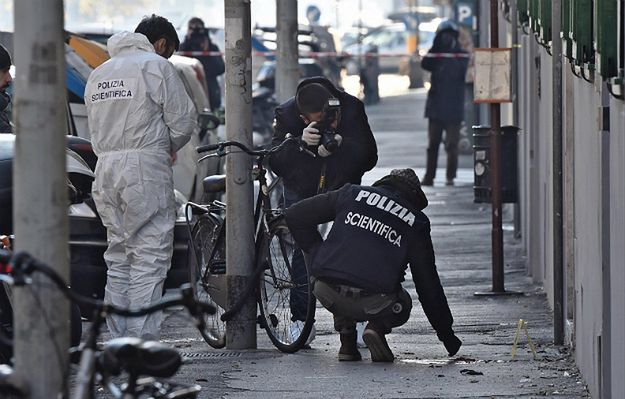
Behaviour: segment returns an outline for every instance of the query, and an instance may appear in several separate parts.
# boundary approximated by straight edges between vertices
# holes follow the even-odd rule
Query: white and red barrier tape
[[[358,57],[357,54],[342,52],[311,52],[307,53],[302,53],[300,57],[315,58],[338,57]],[[185,56],[189,56],[193,57],[198,56],[224,56],[225,52],[213,51],[180,51],[175,54]],[[422,57],[431,58],[469,58],[471,54],[465,53],[427,53]],[[377,57],[381,58],[398,57],[408,57],[412,54],[405,53],[401,54],[391,53],[365,53],[363,57]],[[258,56],[268,56],[275,55],[275,51],[255,51],[251,54]]]

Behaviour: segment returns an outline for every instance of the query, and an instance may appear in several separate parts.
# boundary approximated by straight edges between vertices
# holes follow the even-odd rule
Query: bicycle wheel
[[[205,327],[201,334],[205,341],[214,348],[224,348],[226,341],[226,334],[225,323],[221,319],[226,303],[225,248],[225,222],[220,218],[212,214],[204,214],[199,217],[192,230],[192,237],[195,250],[195,257],[190,261],[189,272],[190,283],[195,284],[196,297],[201,301],[207,302],[216,306],[217,312],[213,315],[204,315]]]
[[[313,326],[315,310],[315,300],[309,280],[309,273],[300,249],[295,245],[287,226],[283,223],[279,223],[271,228],[265,237],[259,261],[264,270],[259,279],[259,296],[258,301],[260,306],[261,322],[273,344],[283,352],[292,353],[300,349],[304,346]]]

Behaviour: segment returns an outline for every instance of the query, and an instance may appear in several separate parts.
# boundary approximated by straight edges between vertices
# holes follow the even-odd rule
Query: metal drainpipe
[[[561,0],[552,0],[552,71],[553,79],[552,83],[553,91],[553,170],[553,230],[553,254],[554,258],[553,271],[554,279],[553,283],[554,297],[554,343],[561,346],[564,342],[564,322],[565,318],[564,309],[563,226],[563,164],[562,159],[563,153],[562,118],[562,42],[560,37],[561,25]]]
[[[517,0],[510,0],[510,13],[511,19],[512,39],[511,66],[511,79],[513,103],[513,125],[518,126],[520,125],[519,116],[518,91],[519,83],[518,53],[519,49],[518,44],[518,23]],[[521,230],[521,207],[519,202],[514,204],[514,229],[515,237],[520,237],[522,233]],[[517,180],[520,185],[521,179],[517,177]]]

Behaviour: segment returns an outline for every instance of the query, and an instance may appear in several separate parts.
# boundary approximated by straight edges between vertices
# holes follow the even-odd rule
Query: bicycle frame
[[[221,322],[230,320],[247,302],[247,298],[254,293],[260,307],[260,323],[266,330],[273,344],[283,352],[293,352],[302,347],[311,329],[314,316],[314,299],[306,276],[298,269],[297,274],[291,262],[295,253],[300,250],[294,245],[286,224],[282,221],[280,209],[272,207],[270,194],[276,184],[270,187],[267,178],[267,170],[263,164],[266,157],[284,148],[286,143],[298,141],[294,138],[288,138],[278,146],[270,149],[250,150],[242,143],[230,141],[198,147],[197,152],[217,151],[201,158],[227,155],[226,148],[236,147],[254,158],[254,180],[258,181],[259,187],[252,217],[254,225],[254,270],[240,296],[234,304],[221,315]],[[216,228],[211,229],[211,222],[200,217],[191,232],[192,240],[202,278],[200,290],[211,292],[215,287],[205,283],[214,274],[210,269],[216,248],[205,244],[216,242],[210,232],[217,232]],[[302,286],[306,293],[306,312],[305,319],[293,319],[302,316],[291,313],[291,302],[293,290],[299,290],[295,295],[300,299]],[[224,184],[212,179],[207,181],[209,187],[222,188]],[[204,263],[200,262],[200,257],[194,241],[197,236]],[[190,206],[202,208],[202,213],[210,213],[210,206],[201,206],[194,204]],[[304,322],[304,329],[294,321]],[[211,340],[205,338],[210,345],[216,347]],[[289,330],[291,323],[296,325],[294,329]],[[218,232],[223,237],[223,229]],[[300,142],[300,151],[306,151],[302,148]],[[211,257],[206,261],[208,253]],[[304,276],[304,283],[300,282]]]

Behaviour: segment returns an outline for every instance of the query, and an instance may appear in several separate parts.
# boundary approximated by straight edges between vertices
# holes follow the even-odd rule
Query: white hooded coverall
[[[108,268],[104,301],[120,307],[140,308],[161,298],[164,281],[171,264],[173,249],[173,233],[176,215],[171,155],[187,142],[197,127],[197,113],[174,66],[166,59],[157,54],[145,35],[123,31],[108,39],[108,49],[112,58],[94,70],[89,77],[85,92],[85,101],[93,149],[98,158],[92,192],[99,214],[107,230],[108,246],[104,256]],[[115,316],[107,317],[107,325],[113,337],[132,336],[158,340],[162,315],[162,311],[142,318],[126,318]]]

